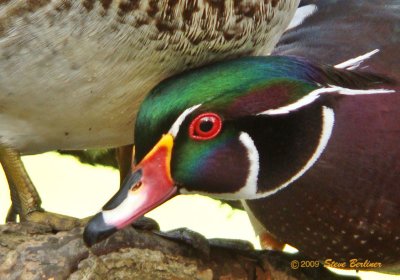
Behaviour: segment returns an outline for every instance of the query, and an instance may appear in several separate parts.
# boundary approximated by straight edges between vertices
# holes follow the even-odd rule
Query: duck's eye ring
[[[217,136],[222,128],[222,121],[219,115],[212,113],[203,113],[196,117],[191,123],[189,127],[189,135],[192,139],[199,140],[208,140],[213,138]]]

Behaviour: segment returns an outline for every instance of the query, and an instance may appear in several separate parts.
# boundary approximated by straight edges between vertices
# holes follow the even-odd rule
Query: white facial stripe
[[[372,89],[360,90],[352,89],[329,85],[330,87],[326,89],[336,89],[336,90],[339,94],[346,95],[360,95],[379,94],[394,93],[395,91],[396,90],[380,89]]]
[[[170,134],[175,138],[177,135],[179,131],[181,125],[189,114],[190,114],[195,110],[203,104],[197,104],[187,109],[179,116],[171,127],[169,131]]]
[[[257,114],[258,115],[276,115],[287,114],[291,112],[299,109],[305,106],[310,104],[320,97],[322,94],[335,92],[344,95],[357,95],[380,94],[391,93],[395,92],[394,90],[382,89],[376,89],[358,90],[345,88],[337,86],[333,86],[329,85],[329,87],[321,88],[315,90],[291,104],[275,109],[270,109]]]
[[[243,143],[248,151],[248,155],[250,163],[249,175],[246,181],[246,185],[236,193],[229,193],[219,194],[194,191],[189,191],[186,189],[181,189],[181,193],[187,194],[194,193],[213,197],[215,198],[228,200],[233,199],[257,199],[266,197],[272,195],[285,188],[305,174],[317,161],[325,149],[332,134],[334,123],[334,111],[330,108],[323,106],[322,115],[322,129],[318,145],[313,154],[304,166],[292,177],[287,181],[274,189],[261,193],[255,193],[254,189],[257,188],[257,181],[259,169],[259,157],[257,149],[255,147],[254,143],[248,134],[243,132],[240,136]],[[241,136],[246,134],[248,136]]]
[[[335,68],[351,70],[357,69],[364,61],[372,57],[372,56],[380,51],[379,49],[376,49],[372,51],[360,56],[348,60],[339,64],[335,65]]]
[[[291,104],[281,107],[274,109],[270,109],[257,114],[258,115],[274,115],[287,114],[300,108],[310,104],[315,101],[319,97],[321,93],[327,92],[327,90],[329,90],[328,88],[322,88],[314,90],[307,95],[301,98],[295,102]],[[328,92],[332,92],[336,91],[336,89],[330,89]]]
[[[303,23],[305,19],[313,15],[318,9],[316,5],[314,4],[309,4],[311,5],[306,5],[301,7],[297,9],[294,16],[286,30],[288,30],[296,27]]]
[[[254,142],[248,133],[241,132],[239,139],[247,150],[247,155],[249,163],[249,168],[247,177],[245,185],[237,192],[232,195],[240,200],[241,199],[249,197],[253,197],[257,192],[257,186],[259,170],[259,154]]]
[[[299,109],[305,106],[310,104],[320,97],[323,94],[332,93],[334,92],[345,95],[355,95],[376,94],[380,94],[391,93],[395,92],[394,90],[382,89],[376,89],[358,90],[340,87],[339,86],[329,85],[328,87],[320,88],[313,91],[291,104],[277,108],[264,111],[257,114],[258,115],[276,115],[287,114],[291,112]],[[357,57],[351,59],[339,64],[335,65],[335,68],[339,68],[343,69],[352,70],[358,68],[363,62],[371,57],[375,54],[379,52],[379,48],[372,51]]]
[[[259,168],[259,154],[254,142],[248,133],[242,132],[241,131],[239,139],[247,151],[247,155],[249,162],[249,168],[248,173],[245,184],[240,190],[234,193],[213,193],[194,191],[189,191],[183,187],[179,192],[186,194],[193,193],[200,194],[217,198],[231,200],[246,199],[250,199],[257,195],[257,187]]]
[[[297,172],[294,176],[284,183],[276,188],[272,190],[263,193],[259,193],[252,199],[256,199],[266,197],[276,193],[281,190],[285,188],[298,179],[308,171],[318,160],[325,149],[332,134],[333,129],[334,125],[334,111],[330,108],[323,106],[322,114],[322,118],[323,122],[322,125],[322,129],[318,145],[316,149],[311,157],[301,170]]]

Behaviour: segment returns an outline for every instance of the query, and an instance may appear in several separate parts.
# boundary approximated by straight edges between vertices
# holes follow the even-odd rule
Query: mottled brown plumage
[[[139,104],[152,87],[165,78],[189,68],[215,61],[250,54],[261,54],[270,52],[287,26],[299,1],[283,0],[278,1],[232,0],[218,1],[196,0],[166,0],[162,1],[142,0],[0,0],[0,161],[7,170],[19,170],[7,174],[11,186],[19,185],[18,190],[12,188],[14,212],[18,212],[23,220],[36,211],[41,210],[38,196],[19,159],[19,153],[34,153],[57,149],[81,149],[99,147],[113,147],[131,144],[133,140],[133,126]],[[9,161],[10,156],[17,161]]]
[[[138,105],[148,91],[160,80],[185,69],[214,61],[247,54],[265,54],[271,51],[293,14],[297,1],[128,1],[92,0],[76,1],[62,0],[23,1],[12,0],[0,2],[0,99],[4,109],[0,113],[1,142],[28,154],[55,149],[74,149],[117,146],[132,143],[133,139],[132,129]]]

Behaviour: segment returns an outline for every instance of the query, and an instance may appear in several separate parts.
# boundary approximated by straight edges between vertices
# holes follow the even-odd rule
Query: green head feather
[[[141,106],[137,119],[135,135],[135,142],[137,146],[146,148],[137,150],[137,157],[139,161],[157,141],[162,134],[167,132],[174,121],[184,110],[197,104],[202,104],[202,110],[211,110],[222,113],[226,112],[226,118],[234,117],[235,112],[232,112],[242,97],[249,96],[244,107],[246,113],[240,110],[235,111],[239,115],[252,113],[258,108],[251,108],[249,101],[256,106],[260,101],[256,99],[252,102],[251,97],[253,93],[262,92],[269,87],[279,86],[281,91],[285,86],[290,93],[288,102],[304,95],[319,86],[312,79],[312,74],[309,69],[309,64],[297,59],[284,57],[249,57],[216,64],[189,71],[165,80],[152,90]]]

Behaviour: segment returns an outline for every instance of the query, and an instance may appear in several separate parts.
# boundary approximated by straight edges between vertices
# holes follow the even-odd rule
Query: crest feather
[[[289,102],[285,105],[277,108],[271,108],[257,114],[260,115],[273,115],[286,114],[299,109],[310,104],[319,98],[323,94],[335,93],[345,95],[354,95],[377,94],[393,93],[393,90],[382,88],[376,88],[383,85],[388,86],[394,85],[396,83],[389,78],[378,74],[357,70],[356,67],[347,67],[342,69],[340,65],[335,66],[323,65],[319,66],[310,63],[309,71],[307,73],[310,79],[314,80],[320,87],[301,97],[293,102]],[[305,63],[309,63],[306,60]]]

